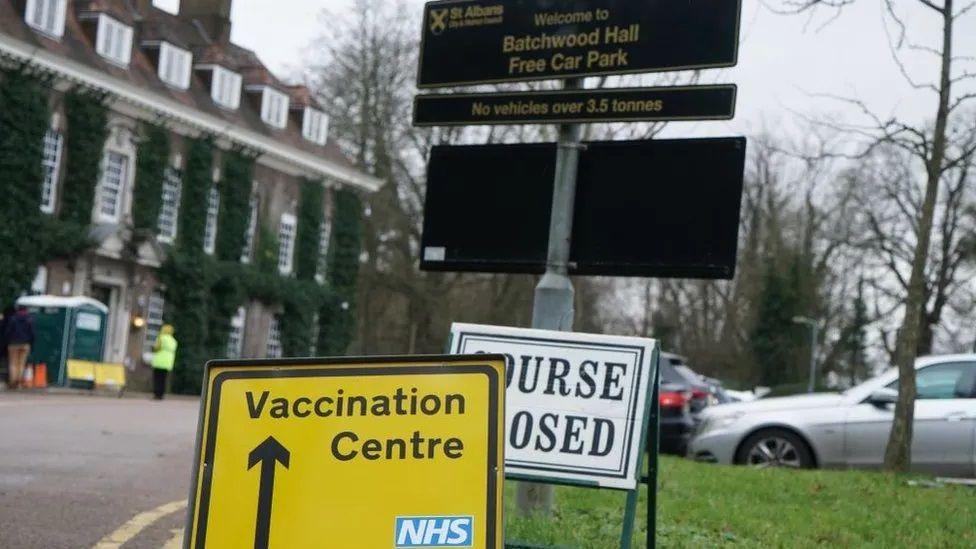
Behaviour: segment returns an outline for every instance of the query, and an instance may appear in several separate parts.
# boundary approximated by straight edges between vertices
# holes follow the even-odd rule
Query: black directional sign
[[[662,87],[652,88],[623,88],[592,90],[572,90],[479,94],[437,94],[416,96],[414,110],[414,126],[431,126],[552,123],[620,122],[696,120],[727,120],[734,116],[736,92],[736,85],[716,85],[711,86]]]
[[[745,138],[710,138],[586,143],[579,160],[577,193],[570,252],[569,274],[611,276],[638,276],[729,279],[734,276],[746,145]],[[436,146],[431,153],[422,241],[422,270],[517,273],[543,273],[545,266],[556,151],[555,144],[539,144],[458,146]]]
[[[446,0],[427,3],[425,8],[418,85],[422,88],[471,84],[733,66],[737,61],[741,0]]]
[[[290,452],[279,443],[273,436],[269,436],[248,455],[248,470],[261,463],[259,490],[254,543],[255,549],[267,549],[269,544],[269,538],[272,502],[274,487],[275,467],[279,463],[287,469],[290,459]]]

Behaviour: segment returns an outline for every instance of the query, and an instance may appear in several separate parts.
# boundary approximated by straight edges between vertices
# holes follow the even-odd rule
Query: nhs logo
[[[458,547],[471,547],[473,543],[473,516],[427,516],[425,517],[396,517],[395,524],[395,548]]]

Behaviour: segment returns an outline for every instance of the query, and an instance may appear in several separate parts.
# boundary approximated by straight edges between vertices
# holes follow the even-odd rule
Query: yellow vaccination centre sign
[[[209,362],[206,368],[185,542],[187,548],[225,547],[378,549],[416,547],[464,547],[493,549],[502,547],[502,504],[504,449],[504,357],[492,355],[471,356],[314,359]]]

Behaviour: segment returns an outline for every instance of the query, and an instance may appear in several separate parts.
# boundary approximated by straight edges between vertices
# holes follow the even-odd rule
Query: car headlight
[[[717,416],[710,416],[704,419],[704,420],[699,427],[698,432],[699,435],[716,430],[727,428],[731,426],[739,420],[743,415],[742,411],[732,414]]]

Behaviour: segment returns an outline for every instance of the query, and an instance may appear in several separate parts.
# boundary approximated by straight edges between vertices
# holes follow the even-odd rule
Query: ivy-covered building
[[[250,51],[231,42],[230,0],[183,0],[177,15],[155,8],[150,0],[0,0],[0,192],[6,196],[0,211],[0,298],[5,304],[25,292],[97,298],[110,308],[106,361],[127,363],[138,379],[141,360],[164,321],[174,324],[182,347],[173,381],[176,391],[196,392],[202,363],[212,357],[254,357],[342,353],[350,338],[359,250],[360,193],[375,191],[381,182],[357,169],[328,138],[328,118],[307,88],[281,82]]]

